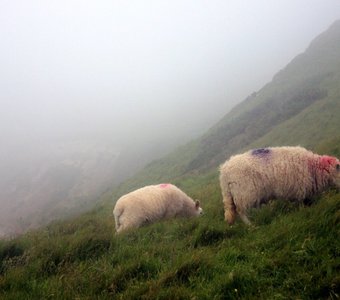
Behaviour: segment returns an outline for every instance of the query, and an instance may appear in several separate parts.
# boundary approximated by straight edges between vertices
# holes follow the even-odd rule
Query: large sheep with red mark
[[[178,217],[187,217],[198,216],[202,214],[202,209],[198,200],[194,201],[181,190],[172,184],[161,184],[157,185],[152,185],[141,188],[125,195],[118,199],[115,205],[113,212],[115,220],[116,231],[118,233],[129,228],[137,228],[147,224],[153,223],[160,220]]]
[[[225,219],[229,224],[233,224],[237,213],[246,224],[250,224],[246,214],[247,209],[251,207],[257,207],[271,199],[280,198],[289,200],[302,201],[332,186],[340,188],[340,163],[338,158],[329,156],[316,154],[301,147],[274,147],[251,150],[243,154],[233,156],[220,167],[220,182],[223,198],[225,215]]]

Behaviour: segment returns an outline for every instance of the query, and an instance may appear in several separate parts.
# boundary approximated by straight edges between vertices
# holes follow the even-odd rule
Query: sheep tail
[[[115,209],[114,211],[115,227],[117,232],[118,232],[120,227],[122,224],[120,222],[120,216],[123,214],[124,210],[123,208],[117,208],[119,209]]]
[[[237,214],[236,210],[236,206],[233,199],[232,195],[230,192],[226,192],[223,196],[224,210],[225,211],[224,216],[229,225],[231,225],[235,222],[236,214]]]

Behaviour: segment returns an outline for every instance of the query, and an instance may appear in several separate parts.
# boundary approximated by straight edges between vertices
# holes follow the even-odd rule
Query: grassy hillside
[[[340,194],[333,189],[316,197],[310,206],[302,206],[279,199],[259,209],[250,211],[250,217],[256,226],[248,227],[238,220],[234,226],[228,227],[223,219],[222,199],[218,181],[217,165],[233,153],[257,146],[288,144],[300,144],[324,153],[340,156],[340,90],[340,22],[336,22],[330,29],[315,40],[304,54],[300,55],[274,77],[273,81],[232,110],[202,138],[183,146],[165,158],[156,161],[101,200],[104,205],[98,205],[97,209],[70,221],[56,222],[47,227],[8,241],[0,241],[0,299],[340,299]],[[115,236],[112,216],[113,200],[128,191],[145,184],[171,180],[193,198],[201,199],[205,214],[202,218],[187,220],[169,220]]]
[[[26,235],[19,239],[0,244],[0,298],[7,299],[190,299],[337,299],[340,292],[340,244],[338,239],[340,232],[340,203],[339,195],[333,191],[326,193],[310,207],[302,207],[283,201],[277,201],[259,210],[251,211],[251,217],[258,227],[248,228],[239,221],[234,227],[227,227],[223,221],[223,214],[221,210],[219,188],[215,181],[207,180],[203,187],[195,186],[193,196],[210,200],[205,203],[206,214],[202,218],[187,221],[173,220],[156,224],[118,236],[113,236],[113,220],[94,212],[68,222],[54,224],[43,230]]]
[[[314,150],[317,145],[330,137],[340,136],[339,130],[340,96],[339,84],[340,80],[340,21],[333,24],[327,31],[316,38],[304,53],[298,56],[282,70],[274,76],[273,80],[258,92],[253,94],[228,114],[203,138],[197,158],[189,163],[189,169],[219,163],[236,151],[244,150],[246,148],[252,147],[252,143],[263,146],[270,145],[300,144]],[[221,145],[216,145],[215,137]],[[202,163],[202,157],[206,157]]]
[[[170,155],[151,164],[129,181],[128,186],[134,186],[133,183],[141,183],[167,180],[188,174],[197,174],[216,167],[234,153],[243,151],[252,147],[261,147],[269,145],[301,145],[313,150],[318,150],[320,146],[331,138],[340,139],[340,20],[332,25],[328,30],[320,35],[313,41],[305,52],[299,55],[282,70],[276,74],[271,82],[266,85],[259,91],[252,94],[233,109],[201,138],[183,147]]]

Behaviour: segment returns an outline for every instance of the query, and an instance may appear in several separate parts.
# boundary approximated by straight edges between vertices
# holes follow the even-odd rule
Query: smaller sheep
[[[114,208],[113,213],[115,220],[115,225],[117,233],[119,233],[129,228],[136,228],[165,219],[177,217],[187,217],[198,216],[202,214],[202,209],[198,200],[194,201],[177,187],[171,184],[161,184],[157,185],[146,186],[125,195],[118,199]]]
[[[321,156],[305,149],[301,147],[274,147],[270,148],[255,149],[242,154],[233,156],[220,167],[220,182],[223,198],[225,214],[225,220],[230,224],[234,223],[237,213],[246,224],[251,224],[246,215],[246,210],[251,207],[258,207],[262,204],[270,200],[279,198],[301,202],[323,191],[331,186],[340,187],[340,163],[337,158],[325,155]]]

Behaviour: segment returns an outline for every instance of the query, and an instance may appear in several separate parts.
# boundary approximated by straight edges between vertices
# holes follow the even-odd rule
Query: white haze
[[[297,54],[303,52],[314,37],[329,27],[333,21],[340,18],[340,0],[240,1],[205,1],[201,0],[143,1],[65,1],[1,0],[0,5],[0,177],[2,215],[0,211],[0,236],[6,225],[20,218],[21,228],[10,231],[19,231],[31,225],[24,218],[48,211],[52,201],[69,200],[95,199],[97,194],[129,175],[149,161],[168,152],[176,146],[200,135],[237,103],[266,83]],[[59,164],[72,167],[74,184],[64,194],[64,185],[59,182],[70,174],[65,168],[60,172]],[[50,215],[57,216],[65,205],[64,201],[58,208]],[[90,189],[97,179],[99,185]],[[58,181],[53,172],[57,167]]]

